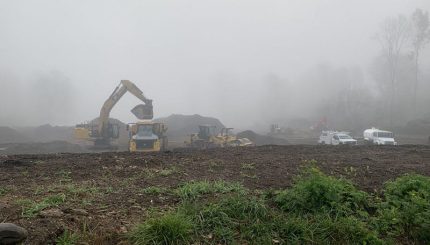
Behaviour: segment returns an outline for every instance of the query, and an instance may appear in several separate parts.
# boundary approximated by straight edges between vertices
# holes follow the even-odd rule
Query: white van
[[[342,145],[341,144],[353,145],[357,145],[357,140],[353,139],[347,132],[327,131],[322,131],[318,141],[319,144]]]
[[[393,133],[389,131],[381,130],[374,128],[370,128],[372,129],[366,129],[363,133],[364,138],[365,142],[369,144],[382,145],[397,145],[397,143],[394,138],[394,134]]]

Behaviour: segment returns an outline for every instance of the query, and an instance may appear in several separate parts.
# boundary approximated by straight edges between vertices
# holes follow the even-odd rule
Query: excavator
[[[185,142],[188,147],[200,149],[204,149],[225,147],[246,146],[251,146],[255,145],[253,142],[246,138],[238,138],[231,133],[232,128],[222,128],[218,135],[216,132],[216,126],[212,125],[199,125],[199,132],[191,135],[190,142]]]
[[[101,109],[99,118],[90,123],[80,124],[76,125],[74,133],[76,139],[94,142],[94,149],[115,149],[116,147],[111,144],[113,140],[119,138],[119,124],[110,122],[109,117],[110,113],[113,108],[126,92],[129,92],[145,103],[138,105],[131,111],[138,119],[143,120],[126,127],[129,131],[129,151],[159,151],[167,146],[167,139],[164,135],[167,129],[162,123],[155,123],[150,120],[153,118],[153,109],[152,100],[145,97],[143,93],[135,84],[128,80],[121,80],[120,84],[115,89],[109,97],[104,103]],[[146,132],[151,129],[151,135],[140,133],[143,131],[139,128],[145,128]],[[143,144],[140,142],[149,140],[152,144]]]

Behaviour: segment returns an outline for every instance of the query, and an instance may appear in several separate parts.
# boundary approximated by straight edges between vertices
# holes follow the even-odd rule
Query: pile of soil
[[[53,126],[49,124],[45,124],[37,127],[32,127],[16,128],[19,132],[27,137],[34,142],[40,142],[61,141],[73,141],[73,133],[74,127],[68,126]]]
[[[4,155],[15,154],[31,154],[54,153],[74,153],[85,152],[85,149],[78,145],[74,144],[64,141],[52,141],[50,142],[28,143],[23,143],[5,144],[1,145],[2,151],[1,149],[0,154],[6,154]]]
[[[9,127],[0,127],[0,144],[9,143],[16,143],[29,141],[30,139],[22,134],[16,130]]]
[[[0,197],[0,221],[18,224],[28,230],[29,236],[26,244],[51,244],[64,230],[75,231],[82,231],[83,227],[99,240],[90,244],[119,244],[126,239],[125,233],[133,229],[136,224],[143,221],[151,208],[167,210],[177,206],[179,202],[177,197],[167,194],[148,194],[141,190],[150,187],[164,188],[171,190],[186,182],[197,180],[224,180],[230,182],[239,182],[251,190],[283,189],[292,185],[295,177],[303,166],[308,166],[307,160],[316,160],[319,168],[327,174],[350,179],[361,189],[370,192],[381,190],[383,183],[406,173],[416,172],[425,175],[430,175],[430,146],[386,146],[382,147],[368,146],[262,146],[260,147],[242,147],[214,149],[203,151],[194,151],[155,153],[131,153],[121,152],[78,154],[25,155],[0,156],[0,185],[4,190]],[[46,213],[27,218],[22,216],[22,204],[16,200],[28,200],[38,202],[51,195],[66,195],[64,202],[54,207],[46,208]],[[244,166],[253,166],[245,169]]]
[[[188,139],[190,134],[197,133],[199,129],[199,125],[212,125],[216,126],[217,130],[220,130],[225,127],[221,122],[221,121],[215,118],[202,116],[197,114],[193,115],[187,115],[173,114],[167,117],[155,119],[156,122],[161,122],[167,125],[168,129],[166,133],[170,143],[176,141],[183,145],[183,141]]]
[[[254,142],[255,144],[259,146],[264,145],[287,145],[288,143],[288,141],[286,139],[278,138],[270,136],[262,135],[256,133],[250,130],[246,130],[237,134],[237,137],[240,138],[247,138]]]

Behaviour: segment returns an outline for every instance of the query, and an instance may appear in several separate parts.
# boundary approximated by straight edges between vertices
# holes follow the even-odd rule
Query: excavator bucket
[[[137,118],[141,120],[148,119],[153,119],[153,108],[152,103],[147,103],[149,104],[140,104],[133,108],[131,111]]]

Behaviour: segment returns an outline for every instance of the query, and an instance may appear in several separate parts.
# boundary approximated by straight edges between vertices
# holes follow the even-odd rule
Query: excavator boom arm
[[[99,136],[104,137],[109,137],[109,136],[106,130],[108,126],[108,122],[110,113],[113,108],[116,104],[122,97],[127,91],[135,96],[145,103],[146,109],[146,115],[144,115],[144,119],[152,119],[153,115],[152,108],[152,100],[146,98],[143,93],[135,84],[128,80],[121,80],[120,84],[116,88],[110,96],[104,103],[101,109],[99,119],[98,128]]]

